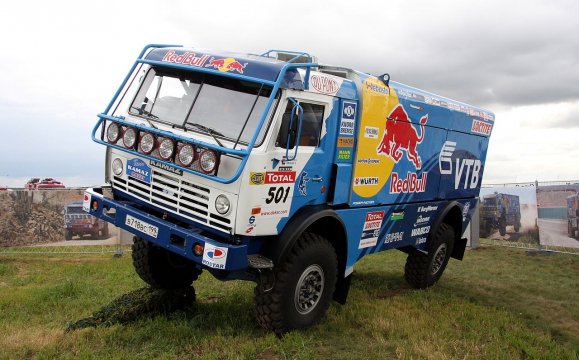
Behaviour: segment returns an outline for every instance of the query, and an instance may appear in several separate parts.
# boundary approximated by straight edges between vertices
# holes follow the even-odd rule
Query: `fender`
[[[461,238],[462,232],[462,205],[456,201],[450,201],[443,209],[433,224],[428,239],[429,243],[431,241],[431,237],[435,234],[442,223],[444,222],[453,227],[455,234],[455,241],[451,257],[459,260],[463,259],[467,241],[467,238]]]

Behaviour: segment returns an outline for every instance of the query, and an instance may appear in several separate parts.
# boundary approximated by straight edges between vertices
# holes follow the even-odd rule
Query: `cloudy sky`
[[[271,48],[301,50],[318,56],[322,63],[348,67],[374,74],[390,73],[393,80],[489,109],[495,113],[496,121],[490,144],[483,182],[488,184],[511,182],[571,180],[579,177],[579,0],[477,1],[442,0],[434,1],[253,1],[94,1],[48,1],[11,1],[4,4],[0,17],[0,31],[3,35],[0,50],[0,68],[3,72],[0,90],[0,185],[22,186],[29,177],[55,177],[70,186],[89,186],[103,182],[103,148],[90,140],[91,129],[143,46],[148,43],[169,43],[216,49],[258,53]]]

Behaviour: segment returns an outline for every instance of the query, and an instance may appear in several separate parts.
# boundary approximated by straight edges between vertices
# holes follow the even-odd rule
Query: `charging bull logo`
[[[425,130],[425,125],[428,119],[428,115],[423,116],[420,120],[420,137],[417,131],[413,126],[407,113],[401,104],[398,104],[388,116],[386,126],[383,137],[377,149],[377,154],[384,154],[388,156],[398,163],[402,156],[402,150],[406,151],[407,158],[412,162],[417,170],[421,170],[421,159],[417,151],[417,146],[424,140]]]
[[[239,62],[233,58],[227,58],[217,59],[212,57],[209,62],[205,67],[211,67],[217,69],[222,72],[231,72],[235,71],[240,74],[243,74],[244,70],[248,63],[243,64]]]

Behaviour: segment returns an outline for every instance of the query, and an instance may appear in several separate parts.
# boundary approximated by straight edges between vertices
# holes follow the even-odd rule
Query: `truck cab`
[[[189,286],[204,269],[221,280],[238,279],[256,281],[256,318],[261,325],[278,333],[315,324],[323,315],[332,299],[345,303],[354,265],[363,256],[393,248],[408,253],[406,279],[417,288],[432,286],[440,277],[450,257],[462,259],[466,243],[464,233],[476,205],[494,115],[488,111],[391,81],[387,74],[378,77],[345,68],[321,65],[309,54],[272,50],[259,55],[218,52],[162,45],[146,46],[93,129],[92,140],[106,147],[105,186],[85,191],[84,210],[134,234],[133,259],[137,273],[151,286],[163,288]]]

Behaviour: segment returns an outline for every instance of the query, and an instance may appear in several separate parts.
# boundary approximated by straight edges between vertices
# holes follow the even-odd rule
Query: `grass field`
[[[440,282],[427,291],[409,290],[403,279],[404,254],[393,251],[367,257],[357,265],[348,303],[344,306],[333,304],[322,324],[310,329],[292,332],[280,339],[258,327],[252,316],[253,284],[244,282],[219,282],[205,272],[195,284],[198,301],[193,305],[161,315],[143,305],[126,303],[126,295],[145,286],[133,271],[129,255],[116,259],[109,255],[0,255],[0,358],[29,359],[60,358],[104,358],[311,359],[386,359],[390,358],[473,359],[577,359],[579,346],[579,257],[571,255],[530,256],[522,250],[493,247],[484,247],[467,253],[465,262],[452,261]],[[111,308],[124,315],[122,324],[112,320],[106,325],[65,332],[68,324]]]

